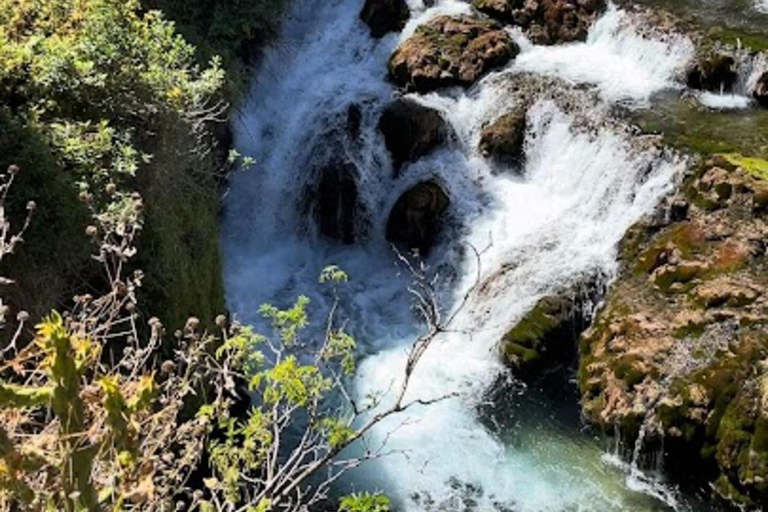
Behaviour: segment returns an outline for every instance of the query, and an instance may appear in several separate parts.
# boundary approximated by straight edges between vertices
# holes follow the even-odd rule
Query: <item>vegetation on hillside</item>
[[[143,259],[149,297],[178,324],[189,314],[210,315],[223,307],[221,286],[217,281],[191,287],[192,275],[218,281],[218,254],[215,218],[218,200],[215,176],[223,160],[211,130],[224,119],[226,105],[220,92],[226,79],[218,58],[203,67],[198,65],[194,47],[181,38],[160,12],[144,10],[138,1],[96,0],[1,0],[0,11],[0,165],[19,164],[24,170],[11,196],[33,199],[39,204],[38,221],[31,228],[23,256],[10,264],[18,283],[11,301],[38,316],[94,283],[85,230],[92,208],[97,214],[116,209],[137,192],[145,198],[146,216]],[[195,258],[175,252],[185,239],[194,245]],[[197,205],[194,215],[188,211],[189,203]]]

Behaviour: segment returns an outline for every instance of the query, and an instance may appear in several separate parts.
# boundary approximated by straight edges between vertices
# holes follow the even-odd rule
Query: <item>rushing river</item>
[[[316,279],[324,266],[339,264],[351,277],[344,296],[344,312],[362,348],[360,372],[354,386],[359,395],[390,389],[402,375],[408,345],[421,330],[409,307],[408,278],[384,236],[387,215],[398,196],[418,181],[432,177],[445,186],[451,200],[447,227],[427,264],[442,276],[442,303],[450,310],[476,281],[477,261],[468,256],[468,244],[484,251],[481,258],[482,293],[475,294],[456,318],[453,331],[434,342],[416,371],[410,395],[424,399],[456,392],[459,397],[410,412],[375,431],[373,440],[388,437],[390,448],[401,453],[374,462],[342,482],[343,490],[380,488],[395,500],[399,510],[542,512],[708,510],[655,475],[647,476],[611,455],[610,445],[580,430],[575,384],[565,375],[554,394],[501,385],[505,371],[496,354],[498,339],[542,296],[595,274],[610,277],[616,271],[615,246],[629,226],[652,209],[671,188],[685,166],[673,156],[639,143],[617,124],[599,121],[616,105],[633,110],[645,109],[656,92],[678,88],[682,70],[694,51],[685,37],[650,33],[613,5],[592,29],[587,42],[557,47],[537,47],[515,33],[523,52],[506,68],[492,73],[470,90],[448,90],[412,98],[439,110],[455,130],[455,140],[411,165],[396,179],[377,124],[379,114],[397,93],[386,77],[386,61],[397,44],[434,15],[468,12],[467,2],[443,0],[426,9],[420,0],[408,0],[414,14],[404,32],[373,41],[358,16],[363,0],[297,0],[275,47],[266,54],[249,98],[233,126],[238,150],[257,159],[253,169],[234,175],[226,202],[222,237],[229,308],[243,320],[255,322],[257,306],[267,301],[285,307],[300,293],[313,299],[311,312],[321,321],[330,301]],[[589,129],[581,129],[575,113],[565,111],[552,100],[539,101],[529,110],[525,168],[516,173],[491,168],[476,150],[482,126],[507,111],[519,101],[505,84],[523,74],[559,79],[560,87],[592,90],[577,116],[594,121]],[[356,165],[368,236],[349,247],[317,237],[306,211],[307,185],[323,162],[340,157]],[[361,137],[353,142],[345,135],[346,117],[351,103],[362,109]]]

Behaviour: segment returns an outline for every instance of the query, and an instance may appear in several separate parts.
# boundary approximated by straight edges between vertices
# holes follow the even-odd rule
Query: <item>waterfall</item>
[[[403,511],[449,510],[508,511],[661,511],[680,506],[665,494],[631,486],[624,472],[604,463],[599,443],[574,431],[562,429],[530,408],[521,410],[514,444],[483,426],[477,408],[505,370],[495,351],[500,337],[541,297],[594,274],[615,274],[615,246],[628,227],[656,206],[685,166],[608,115],[616,102],[642,109],[657,91],[674,86],[693,50],[685,38],[644,33],[628,14],[612,6],[593,28],[586,43],[539,48],[515,33],[523,49],[518,59],[466,91],[450,90],[409,97],[440,111],[454,130],[454,140],[407,167],[398,179],[377,128],[378,115],[396,93],[386,78],[386,62],[396,45],[434,15],[468,12],[467,2],[442,0],[427,8],[421,0],[409,0],[413,17],[403,32],[374,41],[358,18],[362,0],[296,1],[275,47],[266,54],[250,94],[233,126],[236,148],[257,160],[255,168],[233,175],[223,214],[222,241],[228,306],[242,320],[257,323],[256,308],[266,301],[285,307],[300,293],[312,298],[311,313],[321,319],[330,302],[316,282],[321,268],[336,263],[350,274],[343,311],[363,350],[354,390],[361,396],[390,389],[402,375],[407,346],[420,329],[409,308],[408,279],[383,235],[387,217],[397,198],[415,183],[430,177],[445,185],[451,201],[443,234],[427,264],[443,277],[441,301],[450,309],[473,286],[479,269],[483,286],[459,313],[453,331],[441,336],[430,348],[413,376],[412,397],[431,398],[455,392],[459,397],[410,412],[374,430],[372,443],[386,439],[395,454],[366,465],[344,482],[344,490],[382,488]],[[307,186],[327,158],[343,158],[356,166],[365,236],[350,246],[319,238],[306,213]],[[494,169],[476,150],[481,128],[520,101],[509,90],[510,81],[547,77],[555,87],[532,105],[528,114],[525,166],[516,173]],[[348,110],[353,104],[360,108],[360,138],[351,142],[344,133]],[[480,269],[464,249],[467,244],[484,249]]]

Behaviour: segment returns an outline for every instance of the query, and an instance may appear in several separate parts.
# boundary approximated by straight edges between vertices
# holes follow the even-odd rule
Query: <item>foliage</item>
[[[52,313],[37,326],[33,344],[3,348],[6,362],[0,368],[0,510],[175,510],[180,502],[194,511],[304,511],[327,498],[330,486],[347,471],[385,454],[386,439],[374,445],[368,435],[377,424],[418,404],[425,405],[444,398],[405,401],[412,372],[432,340],[445,326],[429,323],[427,332],[413,343],[399,391],[387,406],[379,394],[361,407],[345,387],[354,367],[355,339],[337,325],[339,287],[347,281],[347,274],[334,266],[324,270],[321,277],[335,299],[320,340],[304,340],[305,330],[309,324],[308,299],[301,296],[291,308],[261,307],[262,316],[274,326],[274,336],[259,336],[250,328],[218,316],[216,337],[204,331],[198,318],[189,318],[184,329],[176,332],[171,357],[164,358],[161,348],[166,332],[158,318],[149,319],[149,337],[142,337],[136,299],[144,277],[141,271],[129,271],[127,263],[136,255],[135,241],[141,229],[143,207],[137,194],[118,194],[105,210],[95,214],[88,233],[96,244],[108,287],[103,296],[76,296],[74,308],[62,314]],[[362,494],[350,496],[342,502],[342,510],[384,512],[390,508],[387,499],[377,495]],[[201,486],[196,484],[205,452],[210,466]],[[422,279],[417,297],[426,297],[428,279]],[[358,442],[362,451],[351,453],[345,449]],[[246,401],[250,405],[244,413],[234,413]]]
[[[236,90],[243,88],[247,81],[251,62],[254,56],[254,49],[272,38],[275,34],[277,23],[289,0],[194,0],[182,2],[175,0],[144,0],[145,5],[162,10],[171,19],[177,22],[180,32],[197,47],[202,59],[209,59],[213,56],[221,56],[229,78],[229,84]]]
[[[387,497],[377,493],[373,494],[369,493],[356,493],[349,496],[342,498],[339,508],[339,512],[390,512],[390,502]]]
[[[61,294],[76,281],[91,281],[83,234],[90,208],[100,212],[124,195],[138,191],[148,196],[147,241],[159,249],[152,259],[147,253],[147,274],[154,291],[151,298],[164,308],[185,300],[198,300],[198,305],[179,304],[172,320],[191,314],[190,309],[220,310],[224,302],[218,281],[193,294],[188,275],[218,276],[218,253],[215,214],[218,205],[215,175],[221,164],[217,159],[211,126],[223,120],[226,107],[221,92],[225,76],[218,59],[211,57],[209,66],[198,67],[195,48],[175,32],[175,27],[159,11],[146,11],[137,0],[0,0],[0,96],[5,100],[0,108],[0,155],[21,159],[25,172],[15,193],[35,199],[45,208],[39,214],[50,221],[37,224],[24,267],[15,270],[31,296],[13,298],[21,304],[51,306],[62,299]],[[197,247],[195,263],[179,257],[172,248],[185,238],[214,240]],[[191,204],[205,207],[191,216],[183,209]],[[175,301],[171,298],[174,286],[183,290]]]

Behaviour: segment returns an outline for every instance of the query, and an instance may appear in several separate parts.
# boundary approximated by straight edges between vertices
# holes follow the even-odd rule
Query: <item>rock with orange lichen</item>
[[[610,290],[596,320],[581,338],[579,379],[585,416],[611,433],[617,425],[624,440],[635,438],[644,422],[647,437],[663,438],[665,465],[674,472],[699,468],[703,478],[712,482],[718,493],[750,507],[768,507],[768,296],[768,233],[766,209],[756,207],[767,184],[761,177],[720,158],[706,164],[684,183],[679,196],[667,200],[662,217],[668,219],[665,225],[640,223],[629,230],[619,249],[624,272]],[[684,215],[673,215],[673,205],[685,203]]]

